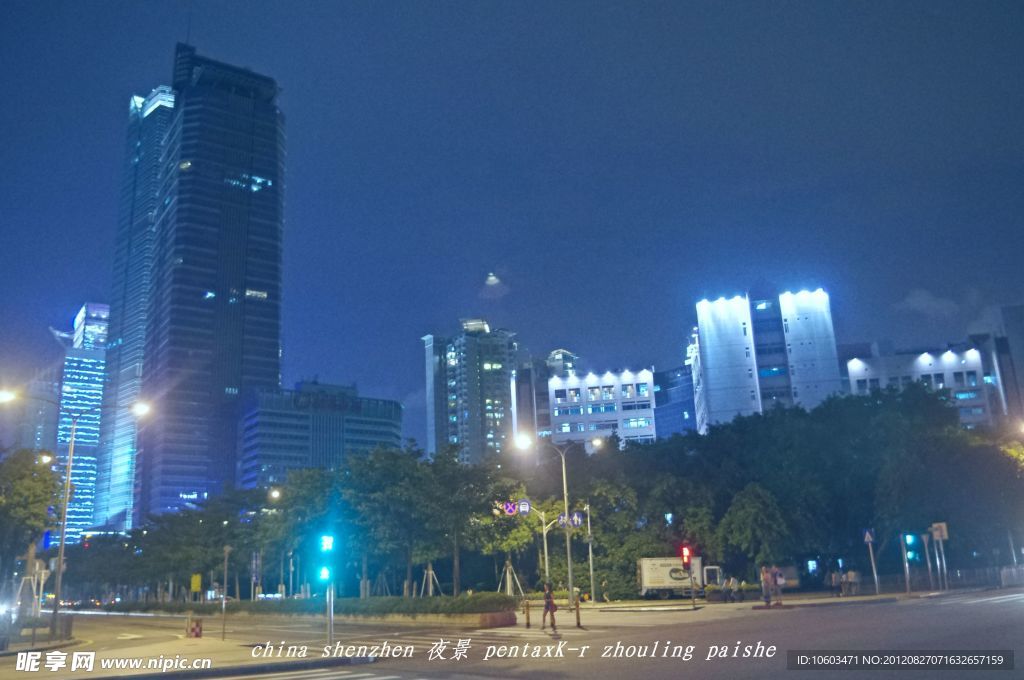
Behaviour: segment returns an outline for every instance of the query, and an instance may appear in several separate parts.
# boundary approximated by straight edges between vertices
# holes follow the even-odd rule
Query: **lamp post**
[[[99,410],[102,404],[93,407],[69,416],[71,423],[69,439],[60,517],[60,534],[54,588],[54,601],[51,615],[50,634],[51,639],[57,634],[58,620],[62,590],[62,579],[66,540],[67,522],[71,491],[71,477],[77,428],[80,419]],[[133,414],[140,419],[150,412],[150,405],[139,401],[131,407]],[[16,400],[19,396],[14,392],[0,389],[0,403],[8,403]],[[61,410],[62,404],[58,401],[31,395],[30,399],[49,403]]]
[[[551,520],[549,523],[546,519],[546,515],[544,511],[537,510],[536,513],[541,521],[543,544],[544,567],[545,577],[545,583],[550,581],[549,569],[548,550],[547,534],[550,528],[557,520]]]
[[[572,528],[569,522],[569,510],[566,463],[566,454],[574,446],[582,443],[573,441],[560,446],[543,439],[542,444],[552,449],[560,455],[562,471],[564,514],[566,524],[565,529],[567,561],[567,575],[569,598],[571,605],[578,610],[578,602],[575,596],[573,577],[571,550],[571,534]],[[527,450],[531,447],[532,441],[528,436],[520,434],[516,437],[515,446],[521,450]],[[596,448],[600,448],[604,441],[598,439],[593,439],[591,443]]]

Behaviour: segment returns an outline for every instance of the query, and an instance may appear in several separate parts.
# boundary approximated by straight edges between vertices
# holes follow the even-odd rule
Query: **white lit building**
[[[654,407],[654,376],[652,370],[644,369],[634,373],[628,370],[617,373],[609,371],[600,376],[592,372],[582,376],[574,374],[552,376],[548,382],[552,429],[552,442],[562,444],[573,441],[588,441],[596,437],[606,437],[616,434],[622,443],[634,442],[647,443],[656,439]]]
[[[983,425],[992,425],[1000,408],[998,387],[993,377],[985,372],[981,354],[977,348],[971,347],[924,352],[900,352],[885,356],[854,357],[847,362],[851,394],[864,396],[874,390],[893,388],[901,389],[912,382],[920,382],[930,389],[948,390],[964,427],[970,429]]]
[[[828,294],[820,288],[813,291],[785,292],[777,297],[744,295],[701,301],[696,304],[698,325],[687,354],[694,373],[695,404],[698,431],[704,433],[710,424],[729,422],[738,416],[760,413],[774,405],[814,407],[830,395],[842,392],[842,387]]]

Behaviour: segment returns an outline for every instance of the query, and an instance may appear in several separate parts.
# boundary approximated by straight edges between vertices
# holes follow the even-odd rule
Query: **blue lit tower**
[[[145,97],[133,95],[129,104],[127,146],[122,179],[118,223],[114,249],[114,264],[107,360],[107,384],[104,396],[95,514],[95,524],[117,530],[128,530],[132,525],[134,474],[137,437],[136,418],[131,409],[140,399],[155,233],[155,219],[159,188],[159,173],[164,139],[173,114],[174,95],[169,86],[160,86]]]
[[[234,484],[240,395],[249,389],[275,388],[280,385],[281,252],[283,219],[284,139],[283,117],[277,105],[278,87],[272,78],[197,55],[193,46],[177,45],[171,85],[176,98],[161,163],[142,391],[143,399],[153,404],[153,416],[140,425],[140,447],[136,461],[137,519],[190,506]]]
[[[97,472],[97,451],[99,446],[102,404],[105,380],[105,353],[109,308],[104,304],[86,303],[76,315],[72,333],[54,333],[66,347],[60,389],[57,435],[57,469],[63,473],[66,468],[73,419],[78,418],[75,430],[75,451],[71,474],[73,492],[68,507],[66,542],[77,543],[82,531],[92,526]]]

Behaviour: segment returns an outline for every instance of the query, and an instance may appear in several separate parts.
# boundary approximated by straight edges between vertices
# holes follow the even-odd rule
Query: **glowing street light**
[[[271,488],[268,494],[270,500],[275,501],[279,500],[282,494],[280,489],[276,488]]]
[[[0,403],[6,403],[14,401],[17,399],[17,395],[15,392],[8,390],[0,390]]]

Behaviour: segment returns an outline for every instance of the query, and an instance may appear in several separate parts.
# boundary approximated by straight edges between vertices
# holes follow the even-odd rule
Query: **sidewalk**
[[[100,680],[104,678],[130,676],[137,678],[210,678],[242,674],[259,674],[273,672],[372,663],[375,659],[364,657],[322,657],[323,646],[305,648],[306,656],[259,656],[254,656],[254,648],[235,641],[224,641],[214,638],[183,638],[174,640],[127,648],[95,652],[94,666],[89,676]],[[72,654],[77,651],[88,651],[89,641],[78,640],[46,647],[52,652],[67,652],[66,665],[55,672],[45,668],[47,653],[40,646],[32,651],[42,652],[39,670],[46,671],[46,677],[58,678],[81,677],[82,671],[70,671]],[[13,650],[16,656],[0,657],[0,679],[13,678],[22,675],[15,670],[17,650]],[[137,660],[142,660],[136,669],[124,662],[104,668],[102,662],[115,663],[114,660]],[[209,660],[208,668],[191,668],[184,665],[198,662],[205,665],[205,660]],[[293,652],[298,653],[302,648],[296,648]]]

